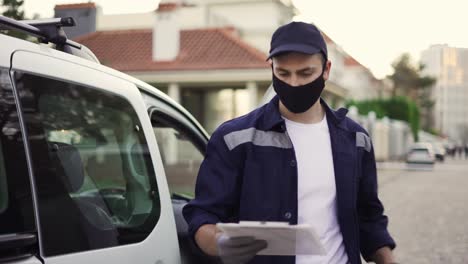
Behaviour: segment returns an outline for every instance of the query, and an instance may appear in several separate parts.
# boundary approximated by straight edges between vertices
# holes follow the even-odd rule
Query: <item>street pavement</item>
[[[397,244],[395,254],[399,263],[423,264],[430,263],[441,263],[448,264],[453,263],[468,264],[468,160],[447,160],[444,164],[439,163],[435,165],[432,171],[422,170],[408,170],[405,163],[379,163],[379,196],[385,207],[385,213],[389,218],[389,230]]]

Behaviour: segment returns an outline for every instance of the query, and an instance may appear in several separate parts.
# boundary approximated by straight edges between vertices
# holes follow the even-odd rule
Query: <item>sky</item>
[[[422,50],[426,49],[433,44],[445,44],[456,47],[468,47],[468,36],[467,32],[468,20],[468,1],[463,0],[319,0],[291,0],[301,13],[294,19],[314,23],[349,54],[371,70],[377,78],[382,78],[392,73],[391,63],[402,53],[407,52],[417,61]],[[104,14],[149,12],[156,9],[159,0],[93,0],[102,7]],[[53,17],[53,7],[57,4],[87,2],[82,0],[25,0],[24,8],[27,16],[31,17],[36,13],[43,17]]]

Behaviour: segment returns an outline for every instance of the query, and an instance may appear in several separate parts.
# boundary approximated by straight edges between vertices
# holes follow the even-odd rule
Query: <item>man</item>
[[[366,260],[382,264],[394,263],[392,252],[395,245],[387,230],[387,217],[383,215],[383,207],[377,196],[376,170],[373,147],[366,131],[356,123],[346,117],[347,109],[334,111],[320,98],[325,82],[329,77],[331,67],[325,42],[319,30],[313,25],[300,22],[292,22],[277,29],[272,37],[269,58],[272,64],[274,90],[278,94],[270,102],[246,115],[224,123],[214,132],[208,144],[206,156],[198,175],[195,199],[184,208],[184,215],[189,225],[189,230],[199,248],[209,255],[220,256],[224,263],[330,263],[334,264],[361,263],[360,251]],[[309,224],[317,231],[327,252],[327,256],[254,256],[268,245],[252,237],[230,238],[217,230],[215,224],[219,222],[236,222],[243,221],[285,221],[291,224]]]

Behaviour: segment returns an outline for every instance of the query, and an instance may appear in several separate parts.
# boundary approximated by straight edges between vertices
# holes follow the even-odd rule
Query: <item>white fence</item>
[[[395,160],[400,160],[404,159],[410,145],[414,142],[410,126],[405,122],[397,120],[392,120],[388,118],[377,119],[375,113],[371,112],[366,116],[359,115],[356,107],[351,106],[349,110],[349,117],[363,126],[371,136],[374,148],[376,160],[380,161]]]

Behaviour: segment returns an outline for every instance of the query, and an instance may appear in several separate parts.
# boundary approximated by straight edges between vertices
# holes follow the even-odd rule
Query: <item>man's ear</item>
[[[269,59],[268,62],[272,71],[274,71],[273,64],[273,59]]]
[[[332,61],[328,60],[325,65],[325,67],[323,75],[324,80],[328,80],[331,68],[331,62]]]

